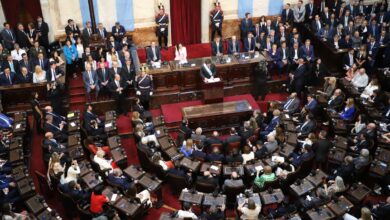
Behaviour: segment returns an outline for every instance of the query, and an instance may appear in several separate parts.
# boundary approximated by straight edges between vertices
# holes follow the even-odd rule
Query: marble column
[[[210,41],[209,32],[210,32],[209,27],[209,15],[211,8],[212,2],[211,4],[210,0],[201,0],[201,41],[202,43],[206,43]]]
[[[0,20],[2,25],[5,21],[6,21],[5,16],[2,5],[1,0],[0,2]]]

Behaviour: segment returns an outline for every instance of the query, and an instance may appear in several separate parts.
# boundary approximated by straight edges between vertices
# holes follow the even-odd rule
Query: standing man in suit
[[[87,20],[86,25],[82,32],[83,39],[84,45],[84,47],[88,47],[90,42],[90,39],[93,33],[92,26],[91,28],[91,23],[92,22],[88,21]]]
[[[298,93],[295,92],[291,93],[287,101],[286,102],[283,106],[283,112],[289,114],[293,114],[299,112],[300,102],[299,97],[298,99],[297,94]]]
[[[243,39],[247,36],[248,32],[250,32],[252,30],[253,26],[252,17],[251,19],[251,14],[247,12],[246,14],[245,12],[245,18],[242,19],[240,27],[241,33],[241,39]]]
[[[164,46],[163,45],[162,42],[164,39],[165,47],[166,48],[167,48],[168,40],[168,31],[169,21],[169,17],[167,13],[165,13],[165,9],[163,5],[161,4],[157,7],[159,8],[159,12],[156,16],[155,18],[156,28],[156,34],[158,38],[158,42],[160,47]]]
[[[125,102],[124,91],[125,85],[123,81],[121,79],[120,74],[116,74],[114,77],[113,82],[112,80],[109,84],[109,89],[112,94],[112,96],[114,99],[116,103],[116,111],[118,115],[121,114],[127,114],[127,110],[125,106]]]
[[[154,63],[160,63],[161,61],[161,53],[160,49],[153,40],[151,43],[151,46],[147,48],[147,62],[150,64],[154,65]]]
[[[284,7],[284,9],[282,11],[282,23],[285,23],[292,24],[292,23],[294,19],[294,13],[292,9],[289,7],[291,7],[290,3],[287,3]]]
[[[298,136],[306,136],[310,133],[314,131],[316,125],[314,117],[312,114],[308,114],[307,113],[306,118],[305,122],[302,125],[298,126],[297,132],[298,134]]]
[[[119,65],[117,61],[113,61],[112,63],[112,67],[110,68],[109,69],[109,74],[111,79],[113,79],[114,78],[116,74],[120,74],[121,75],[122,70],[123,69],[117,66]],[[121,77],[121,80],[123,81],[125,80]]]
[[[110,76],[109,71],[109,69],[104,66],[106,65],[102,62],[99,63],[99,68],[97,69],[97,73],[99,85],[100,90],[101,94],[107,95],[109,91],[109,87],[108,89],[109,84],[110,83],[114,76]]]
[[[11,72],[11,69],[8,67],[7,67],[3,70],[3,74],[0,75],[0,85],[3,86],[8,86],[15,85],[16,83],[16,74],[15,72]]]
[[[46,71],[49,67],[49,61],[48,59],[44,57],[43,53],[38,53],[38,56],[34,63],[34,66],[38,65],[43,69],[41,70],[45,70]]]
[[[253,39],[253,35],[250,31],[247,35],[247,38],[244,39],[244,52],[254,53],[255,52],[256,44],[254,37]]]
[[[289,65],[289,50],[285,41],[284,40],[281,44],[281,46],[278,50],[279,58],[277,62],[278,69],[278,73],[280,77],[281,77],[283,73],[283,69]]]
[[[10,51],[14,48],[14,44],[16,43],[16,37],[13,31],[11,30],[10,25],[9,23],[5,22],[4,24],[4,28],[1,32],[1,36],[4,44],[4,47]]]
[[[95,93],[96,100],[97,100],[99,92],[99,87],[97,75],[95,71],[93,71],[90,64],[87,64],[85,67],[85,71],[83,72],[83,76],[84,86],[86,90],[89,103],[91,100],[90,94],[94,89],[96,94]]]
[[[314,0],[309,0],[309,2],[305,5],[305,9],[306,21],[311,21],[316,13],[317,13],[317,9],[315,5],[314,4]]]
[[[20,68],[25,67],[27,68],[28,72],[34,72],[34,66],[32,61],[30,60],[29,59],[26,53],[25,53],[23,54],[22,55],[22,60],[19,61],[19,66]]]
[[[212,40],[215,39],[215,33],[219,34],[217,35],[221,37],[222,37],[222,25],[224,17],[223,12],[221,9],[220,3],[218,2],[219,3],[215,3],[215,8],[210,14],[211,26],[212,30],[211,37]]]
[[[301,0],[299,0],[297,5],[294,9],[294,22],[296,23],[300,23],[304,22],[305,18],[305,12],[306,12],[304,7],[303,5],[303,1]]]
[[[200,74],[203,80],[206,81],[206,79],[213,79],[216,75],[216,69],[215,65],[211,62],[211,59],[207,59],[203,65],[202,65],[200,70]]]
[[[98,27],[97,27],[96,31],[99,35],[100,38],[105,41],[107,39],[108,33],[106,29],[103,25],[102,23],[98,23]]]
[[[149,103],[151,98],[153,94],[153,81],[152,76],[146,73],[147,69],[146,67],[142,67],[140,75],[134,80],[136,80],[135,91],[136,89],[136,94],[140,100],[141,105],[142,105],[147,112],[149,109]]]
[[[40,15],[39,17],[38,15],[36,24],[35,26],[37,29],[38,38],[39,44],[43,46],[46,50],[49,48],[49,40],[48,35],[49,31],[49,27],[47,23],[43,21],[43,19]]]
[[[238,41],[237,40],[235,35],[234,34],[228,42],[228,52],[227,50],[228,54],[238,55],[236,54],[240,53],[240,42]]]
[[[121,77],[122,77],[124,82],[126,82],[126,90],[131,87],[134,83],[136,73],[135,72],[135,68],[133,64],[132,63],[131,59],[129,58],[130,59],[126,59],[125,62],[122,67]]]
[[[371,37],[367,46],[368,61],[369,67],[373,68],[375,63],[379,48],[379,45],[376,41],[375,37],[371,36]]]
[[[115,26],[112,27],[112,36],[114,36],[115,40],[115,41],[120,42],[123,37],[124,36],[126,32],[124,26],[122,26],[118,21],[117,23],[116,21]]]
[[[69,37],[70,33],[73,33],[73,38],[75,39],[79,37],[80,35],[80,30],[78,26],[74,21],[73,19],[68,19],[68,24],[65,28],[65,32]]]
[[[295,71],[289,74],[290,80],[291,89],[296,92],[299,97],[304,87],[304,81],[306,70],[306,68],[304,64],[304,60],[303,58],[299,58],[298,61],[298,66]]]
[[[31,60],[34,60],[38,58],[38,54],[41,53],[43,53],[44,57],[48,57],[46,55],[46,51],[44,47],[39,45],[41,44],[37,41],[36,40],[33,44],[33,48],[32,46],[29,51],[29,55]]]
[[[222,56],[224,52],[223,42],[222,44],[221,39],[218,35],[214,40],[211,45],[212,47],[212,56]]]
[[[50,67],[46,72],[46,78],[47,82],[55,82],[62,76],[64,76],[64,72],[59,68],[57,66],[56,62],[52,61],[51,63],[50,61]]]
[[[330,150],[333,146],[332,142],[327,139],[327,132],[323,130],[321,130],[319,134],[319,140],[313,143],[312,148],[313,152],[314,151],[317,168],[323,169],[321,170],[327,169],[326,162],[327,164],[328,155]]]

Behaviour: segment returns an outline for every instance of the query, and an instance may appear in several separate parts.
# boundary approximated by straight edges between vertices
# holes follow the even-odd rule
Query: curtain
[[[1,0],[2,5],[3,9],[6,19],[11,25],[13,28],[19,22],[20,22],[26,25],[27,23],[36,21],[37,16],[42,16],[41,6],[40,4],[40,0]]]
[[[172,31],[171,30],[172,36],[172,44],[175,45],[181,43],[185,45],[192,44],[196,44],[201,42],[201,0],[170,0],[170,19]]]

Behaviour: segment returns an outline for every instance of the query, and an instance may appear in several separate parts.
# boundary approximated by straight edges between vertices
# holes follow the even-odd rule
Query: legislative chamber
[[[67,219],[96,220],[155,219],[250,220],[389,220],[390,214],[390,2],[386,0],[287,0],[283,1],[261,0],[114,0],[110,1],[76,0],[57,1],[37,0],[20,1],[0,0],[0,16],[3,26],[0,30],[0,218],[8,220],[30,219],[49,220]]]

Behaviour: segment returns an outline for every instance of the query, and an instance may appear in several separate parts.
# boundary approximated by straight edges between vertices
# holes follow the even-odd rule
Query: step
[[[75,97],[71,97],[69,100],[69,105],[72,106],[75,104],[84,104],[88,101],[87,100],[85,96],[77,96]]]

